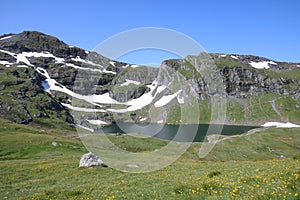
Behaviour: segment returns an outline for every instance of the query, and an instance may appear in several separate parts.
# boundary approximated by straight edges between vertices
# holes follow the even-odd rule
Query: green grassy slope
[[[70,139],[69,136],[62,136],[62,133],[55,130],[44,129],[42,128],[38,129],[28,126],[16,124],[9,121],[4,120],[0,120],[1,125],[0,132],[0,161],[6,160],[27,159],[53,159],[58,157],[73,156],[77,156],[86,151],[80,141],[74,139]],[[51,143],[56,143],[56,146],[55,146]],[[67,131],[63,133],[68,133]]]
[[[15,124],[4,120],[0,120],[1,124],[0,133],[0,199],[7,199],[299,199],[300,183],[300,154],[299,129],[268,129],[242,137],[231,138],[217,144],[205,160],[199,160],[197,154],[201,144],[194,144],[181,158],[171,165],[163,169],[149,173],[136,174],[124,173],[108,168],[78,168],[79,159],[86,150],[80,141],[60,134],[64,130],[56,131],[43,131],[27,126]],[[165,141],[154,139],[147,141],[143,138],[132,138],[132,136],[121,136],[109,135],[109,139],[122,148],[129,148],[133,151],[146,151],[164,145]],[[274,153],[282,154],[286,157],[281,159],[276,158]],[[271,148],[276,152],[270,153],[266,146]],[[52,142],[57,142],[57,147],[52,146]],[[247,159],[241,155],[247,155]]]

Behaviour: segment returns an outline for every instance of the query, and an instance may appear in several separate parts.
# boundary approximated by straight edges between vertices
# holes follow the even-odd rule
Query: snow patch
[[[71,96],[78,99],[83,100],[90,103],[94,105],[99,105],[95,103],[110,104],[124,104],[119,102],[118,102],[113,99],[109,96],[109,93],[107,93],[100,95],[94,95],[96,94],[90,95],[83,95],[76,93],[75,93],[64,86],[58,83],[57,82],[56,80],[49,78],[51,79],[46,79],[46,80],[42,82],[42,86],[44,87],[45,91],[51,94],[51,90],[56,91],[62,92]]]
[[[0,64],[7,66],[5,67],[9,67],[14,63],[7,62],[9,61],[4,61],[0,60]]]
[[[3,40],[8,39],[14,36],[15,35],[9,35],[11,36],[7,36],[0,38],[0,40]]]
[[[18,56],[16,55],[18,54],[11,53],[11,52],[0,49],[0,52],[2,52],[10,55],[14,57]]]
[[[178,103],[180,104],[184,104],[184,97],[179,95],[178,94],[177,99]]]
[[[17,55],[28,57],[41,57],[54,58],[57,63],[64,63],[65,59],[64,58],[60,58],[55,56],[52,54],[48,52],[24,52],[20,54]]]
[[[90,112],[106,112],[105,110],[99,109],[85,108],[79,107],[75,107],[69,104],[63,103],[61,103],[63,106],[75,111]]]
[[[148,86],[150,87],[150,92],[147,93],[136,99],[131,100],[125,104],[131,106],[126,109],[128,111],[132,111],[139,110],[144,107],[148,105],[154,100],[155,96],[156,95],[152,96],[152,91],[157,87],[155,83],[155,85]]]
[[[17,60],[17,63],[23,62],[24,63],[27,65],[34,67],[32,66],[34,65],[32,65],[24,54],[17,54],[17,58],[16,56]]]
[[[40,52],[23,52],[19,54],[15,54],[4,50],[0,50],[1,52],[6,53],[12,56],[17,59],[17,63],[23,62],[27,65],[29,66],[33,66],[29,61],[27,58],[28,57],[49,57],[54,58],[57,63],[64,63],[64,58],[60,58],[56,57],[52,54],[47,52],[44,53]]]
[[[96,125],[106,125],[107,123],[103,121],[99,120],[85,120],[87,121],[91,124]]]
[[[171,95],[164,96],[159,100],[156,102],[155,102],[154,106],[157,107],[161,107],[167,104],[171,101],[176,97],[178,96],[178,94],[183,90],[179,90],[179,91]]]
[[[125,66],[122,66],[122,68],[126,68],[130,66],[130,64],[126,64]]]
[[[113,61],[109,61],[110,65],[115,66],[115,62]]]
[[[137,65],[130,65],[130,67],[135,68],[140,67]]]
[[[106,109],[109,111],[119,113],[124,113],[130,111],[134,111],[139,110],[153,102],[153,101],[157,94],[166,88],[166,86],[157,86],[157,82],[155,80],[152,85],[148,85],[150,91],[144,94],[140,97],[136,99],[133,99],[127,102],[119,102],[110,97],[108,92],[100,95],[92,94],[94,95],[83,95],[75,93],[64,86],[56,82],[56,80],[50,78],[46,70],[40,70],[43,68],[38,68],[37,71],[49,78],[42,82],[42,86],[44,87],[45,91],[51,94],[51,90],[62,92],[71,96],[78,99],[83,100],[90,103],[94,105],[98,105],[98,103],[103,104],[113,104],[126,105],[129,107],[125,109]],[[74,107],[69,104],[64,104],[64,106],[68,107],[73,110],[89,112],[107,112],[104,110],[96,110],[85,108],[78,108]],[[180,91],[172,95],[168,95],[173,99],[182,91]],[[168,100],[162,99],[159,104],[166,104]],[[155,89],[158,91],[153,95]]]
[[[151,92],[149,92],[139,97],[141,98],[131,100],[125,103],[125,105],[129,105],[130,106],[126,109],[109,109],[109,111],[120,113],[124,113],[126,112],[139,110],[148,105],[152,102],[154,98],[151,94]]]
[[[85,60],[81,58],[78,56],[76,58],[72,58],[73,62],[74,61],[85,63],[90,65],[97,66],[103,68],[103,66],[99,64],[97,64],[91,61]]]
[[[153,101],[157,93],[157,91],[155,95],[152,95],[152,94],[156,87],[157,89],[157,82],[155,81],[150,85],[147,86],[151,89],[150,90],[149,92],[144,94],[140,97],[136,99],[134,99],[124,103],[121,104],[126,105],[130,106],[129,107],[125,109],[108,109],[108,111],[119,113],[124,113],[130,111],[134,111],[139,110],[148,105]]]
[[[165,85],[162,85],[157,87],[155,96],[160,93],[167,88],[166,87]]]
[[[299,63],[298,65],[297,63],[297,67],[300,67]]]
[[[86,70],[90,71],[103,72],[103,70],[101,69],[95,69],[91,68],[83,67],[78,66],[71,63],[67,63],[64,65],[71,67],[76,68],[74,69]]]
[[[267,122],[264,124],[260,126],[266,127],[270,127],[285,128],[300,128],[300,125],[297,125],[289,122],[285,123],[275,122]]]
[[[89,97],[92,97],[92,100],[97,103],[108,104],[123,104],[115,100],[110,97],[108,92],[100,95],[96,95],[94,94]]]
[[[106,73],[116,74],[116,72],[111,71],[104,69],[103,72]]]
[[[37,66],[36,71],[42,75],[43,75],[47,78],[45,79],[50,79],[50,77],[47,71],[44,69],[40,67],[38,67]]]
[[[42,86],[44,87],[45,91],[51,94],[51,90],[59,91],[69,95],[72,96],[73,96],[73,92],[72,92],[60,84],[55,81],[57,80],[52,79],[48,78],[50,79],[47,79],[42,82]],[[46,74],[42,73],[44,76],[48,76]],[[40,73],[38,69],[37,71]]]
[[[130,79],[126,79],[125,78],[126,82],[121,84],[121,86],[125,86],[131,84],[131,83],[137,85],[141,84],[140,83],[139,81],[129,80]]]
[[[277,65],[277,63],[273,61],[269,61],[269,64],[273,65]]]
[[[237,56],[231,55],[230,57],[237,60],[239,58]]]
[[[259,69],[268,69],[270,68],[269,64],[273,65],[277,65],[278,64],[272,61],[268,61],[254,62],[253,61],[249,63],[252,67]]]
[[[140,120],[140,121],[144,121],[148,118],[143,118],[141,119]]]
[[[83,67],[78,66],[71,63],[67,63],[64,65],[75,68],[76,69],[91,71],[99,72],[104,73],[109,73],[116,74],[116,72],[105,70],[107,69],[101,70],[103,69],[95,69],[91,68]]]
[[[219,56],[223,57],[226,57],[228,55],[225,54],[223,54]]]

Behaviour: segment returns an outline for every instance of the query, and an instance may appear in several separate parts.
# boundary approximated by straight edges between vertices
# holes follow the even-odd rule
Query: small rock
[[[283,159],[281,158],[285,158],[285,156],[283,155],[276,155],[276,158]]]
[[[52,146],[56,147],[57,146],[57,142],[52,142]]]
[[[87,167],[100,166],[107,167],[99,157],[91,152],[88,153],[83,155],[80,160],[79,167]]]

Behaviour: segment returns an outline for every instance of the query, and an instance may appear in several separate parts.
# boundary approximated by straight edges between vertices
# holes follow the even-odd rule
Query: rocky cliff
[[[258,124],[270,120],[300,122],[299,86],[300,82],[300,63],[277,62],[263,57],[247,55],[210,54],[204,53],[182,59],[173,59],[164,61],[159,69],[148,66],[140,66],[114,61],[92,52],[68,45],[56,38],[36,31],[25,31],[21,33],[0,36],[0,117],[12,120],[18,123],[63,123],[74,124],[91,129],[116,120],[157,122],[162,123],[178,123],[182,122],[183,109],[190,110],[189,115],[193,118],[193,113],[200,117],[193,120],[186,120],[186,123],[210,123],[212,112],[212,99],[217,97],[223,102],[226,116],[225,123],[234,124]]]

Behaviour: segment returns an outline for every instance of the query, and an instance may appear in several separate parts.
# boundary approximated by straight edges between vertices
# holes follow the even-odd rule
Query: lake
[[[259,127],[255,126],[243,126],[231,125],[209,124],[194,124],[176,125],[153,123],[138,123],[120,122],[116,122],[118,123],[113,123],[98,130],[97,132],[102,133],[116,133],[120,134],[133,133],[138,133],[143,135],[148,136],[154,137],[167,140],[171,140],[181,142],[199,142],[203,141],[206,135],[209,134],[233,135],[236,135],[244,133],[250,130]]]

